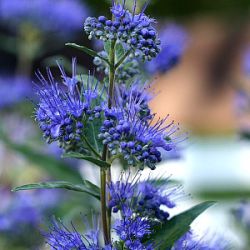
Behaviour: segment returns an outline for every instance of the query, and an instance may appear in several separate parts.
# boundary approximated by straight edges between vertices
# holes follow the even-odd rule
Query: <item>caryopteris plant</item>
[[[56,81],[49,69],[45,78],[41,73],[36,74],[38,78],[37,91],[39,99],[35,112],[36,119],[48,143],[55,142],[65,151],[64,156],[80,159],[93,163],[100,171],[100,187],[84,179],[81,183],[71,183],[64,181],[31,184],[19,187],[14,190],[21,190],[41,188],[63,188],[89,194],[100,201],[100,219],[96,217],[95,227],[82,234],[73,227],[69,230],[62,222],[54,221],[50,232],[45,234],[47,242],[52,249],[62,250],[107,249],[125,250],[162,249],[225,249],[212,241],[208,242],[195,238],[190,230],[190,225],[196,217],[215,202],[203,202],[178,215],[171,217],[170,210],[176,206],[176,196],[180,197],[180,188],[170,185],[168,179],[152,180],[141,180],[140,171],[147,167],[153,170],[162,159],[162,150],[171,155],[177,148],[177,144],[183,140],[183,136],[179,136],[177,132],[180,128],[167,118],[157,120],[147,104],[152,97],[148,92],[150,86],[140,80],[141,76],[133,71],[133,59],[140,63],[149,61],[157,56],[161,49],[157,32],[154,26],[155,20],[145,14],[146,5],[137,13],[137,4],[134,0],[133,10],[128,11],[125,0],[121,3],[113,1],[109,18],[104,16],[87,18],[84,24],[84,30],[90,39],[99,39],[103,44],[103,51],[96,52],[86,47],[72,43],[65,44],[80,50],[99,60],[98,64],[104,72],[102,81],[98,81],[94,76],[78,75],[76,71],[76,59],[72,60],[72,75],[68,76],[60,64],[61,82]],[[112,164],[115,159],[120,159],[126,167],[119,180],[112,179]],[[134,177],[130,167],[138,170]]]

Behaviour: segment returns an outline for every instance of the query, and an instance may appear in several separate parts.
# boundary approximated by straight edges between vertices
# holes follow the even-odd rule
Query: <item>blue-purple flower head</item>
[[[134,217],[124,216],[121,220],[117,220],[114,225],[114,229],[116,233],[123,242],[127,249],[136,250],[143,250],[150,249],[148,245],[142,243],[142,239],[147,236],[151,234],[150,224],[149,223],[147,219],[139,217],[140,216]]]
[[[149,180],[140,181],[140,176],[135,177],[133,180],[130,180],[130,174],[125,178],[122,177],[119,181],[109,184],[108,188],[110,193],[109,209],[110,207],[115,214],[120,211],[122,215],[125,215],[129,217],[133,215],[140,216],[144,218],[147,218],[155,222],[156,220],[162,222],[167,220],[170,217],[169,210],[173,209],[176,205],[175,201],[178,199],[181,193],[179,187],[174,186],[168,186],[168,181],[164,184],[158,185],[154,182]]]
[[[111,13],[113,18],[110,19],[104,16],[99,16],[98,18],[92,17],[87,18],[84,25],[84,29],[90,39],[94,38],[96,39],[100,39],[104,41],[120,41],[128,51],[131,50],[135,56],[143,59],[144,60],[150,60],[155,57],[160,51],[160,41],[158,38],[157,33],[153,25],[156,21],[144,14],[145,9],[146,5],[140,13],[136,14],[136,0],[134,3],[134,7],[131,13],[126,7],[126,0],[121,3],[116,3],[114,0],[111,9]]]
[[[164,28],[159,34],[159,35],[161,42],[161,50],[158,56],[151,61],[146,64],[146,68],[149,73],[152,74],[160,73],[161,74],[166,72],[171,69],[179,63],[187,45],[187,34],[185,30],[181,27],[177,25],[173,24],[171,24]]]
[[[57,141],[62,148],[67,151],[68,150],[84,152],[85,148],[83,144],[84,139],[83,138],[86,131],[85,127],[88,122],[100,118],[102,110],[102,104],[100,100],[104,91],[104,87],[100,90],[98,82],[90,76],[87,80],[82,80],[76,77],[76,60],[73,58],[73,63],[72,76],[67,76],[63,68],[59,66],[61,72],[62,78],[61,82],[59,83],[54,79],[52,73],[48,69],[48,80],[40,73],[38,74],[38,78],[42,86],[38,86],[37,93],[40,99],[36,111],[36,118],[42,131],[44,136],[49,143]]]
[[[110,108],[106,108],[104,114],[105,119],[101,128],[101,132],[98,137],[102,140],[103,144],[107,145],[112,157],[117,157],[121,156],[130,166],[138,166],[141,170],[146,166],[152,169],[155,169],[156,164],[162,161],[160,150],[170,151],[175,149],[180,138],[174,134],[180,129],[175,125],[173,121],[168,122],[168,116],[163,119],[154,120],[154,116],[150,114],[150,112],[145,104],[145,95],[142,90],[139,96],[134,95],[133,88],[131,88],[127,98],[128,101],[125,103],[118,101],[123,99],[120,96],[116,97],[116,106]]]
[[[75,31],[80,30],[82,22],[89,12],[86,6],[83,5],[81,1],[75,0],[56,0],[58,1],[50,0],[10,0],[0,0],[0,18],[8,25],[17,29],[24,23],[29,23],[35,27],[43,31],[48,32],[55,32],[62,35],[66,34],[70,34]]]
[[[56,220],[55,219],[51,228],[50,227],[50,232],[45,234],[46,240],[49,245],[50,245],[51,249],[52,250],[56,249],[57,250],[114,250],[111,245],[106,245],[105,247],[101,247],[99,242],[100,232],[98,228],[92,229],[87,232],[84,234],[79,233],[76,229],[72,223],[72,229],[67,228],[62,222]]]
[[[250,47],[244,52],[243,59],[243,70],[244,74],[247,74],[245,75],[250,76]]]
[[[0,80],[0,108],[8,107],[16,104],[25,100],[26,98],[31,97],[32,93],[32,87],[31,89],[30,79],[27,78],[22,76],[17,76],[15,77],[1,77]],[[9,92],[11,88],[11,95],[7,93],[9,93]]]

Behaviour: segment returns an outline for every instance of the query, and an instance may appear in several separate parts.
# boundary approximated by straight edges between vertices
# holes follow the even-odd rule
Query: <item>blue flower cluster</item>
[[[124,243],[126,249],[137,250],[150,250],[154,247],[150,244],[144,244],[140,241],[144,238],[151,234],[150,225],[147,219],[146,219],[139,217],[132,217],[128,215],[127,217],[125,214],[121,220],[117,220],[114,226],[115,231],[119,237]]]
[[[119,210],[124,216],[124,214],[130,217],[134,214],[142,218],[147,218],[154,222],[157,220],[163,222],[169,218],[169,214],[165,209],[171,209],[175,207],[174,197],[178,194],[179,190],[177,187],[166,188],[168,183],[159,186],[150,181],[146,181],[138,182],[138,180],[130,182],[128,176],[126,180],[114,182],[109,185],[110,198],[109,204],[109,208],[116,214]],[[164,185],[164,191],[162,190]]]
[[[95,119],[100,118],[102,110],[102,105],[97,98],[97,96],[101,96],[105,89],[100,90],[98,82],[93,78],[89,77],[86,83],[76,77],[76,60],[73,58],[73,66],[72,77],[68,77],[61,66],[59,67],[62,75],[62,83],[60,87],[56,81],[55,81],[50,71],[48,69],[48,74],[49,82],[39,72],[38,77],[43,88],[39,87],[37,93],[40,99],[36,112],[36,119],[39,123],[41,129],[45,138],[50,143],[54,141],[58,141],[60,146],[67,151],[67,150],[81,152],[86,149],[83,144],[84,140],[83,139],[85,131],[84,128],[87,121],[92,121]]]
[[[160,51],[160,41],[158,38],[157,33],[154,27],[152,26],[155,21],[147,16],[142,12],[138,14],[135,14],[136,5],[135,3],[133,14],[125,7],[125,0],[123,4],[118,4],[114,2],[111,11],[113,17],[112,21],[104,16],[100,16],[97,18],[92,17],[88,17],[85,22],[84,27],[85,32],[88,34],[89,39],[95,38],[96,39],[100,39],[104,41],[110,40],[115,41],[119,40],[126,46],[128,50],[133,50],[135,56],[149,61],[153,58],[157,56]]]
[[[155,165],[161,161],[161,155],[160,148],[166,151],[176,150],[176,139],[171,136],[180,129],[171,122],[165,125],[167,118],[153,122],[154,117],[149,114],[147,108],[145,114],[142,116],[140,112],[145,100],[144,99],[145,95],[142,90],[140,95],[136,99],[132,87],[130,90],[128,101],[125,106],[118,101],[123,99],[119,95],[115,97],[117,101],[116,106],[109,109],[105,109],[104,115],[105,119],[101,128],[101,132],[98,137],[102,140],[103,144],[107,145],[110,152],[113,157],[122,157],[127,161],[128,165],[137,166],[142,170],[146,165],[151,169],[155,169]]]
[[[171,24],[164,28],[159,34],[162,49],[158,56],[151,61],[146,64],[146,69],[150,74],[154,74],[158,73],[162,74],[168,71],[178,64],[185,50],[187,43],[187,34],[185,30],[181,27],[177,25],[173,24]]]
[[[50,233],[45,234],[46,240],[47,238],[47,242],[51,247],[51,249],[62,250],[116,250],[110,245],[108,245],[104,247],[101,247],[99,243],[99,232],[98,230],[94,230],[84,235],[82,235],[74,228],[73,232],[66,227],[63,223],[58,221],[54,221],[53,225],[50,230]]]
[[[29,23],[33,25],[37,28],[42,30],[46,32],[58,32],[55,34],[66,35],[64,34],[70,35],[73,31],[80,30],[82,21],[83,18],[87,16],[89,11],[86,6],[83,6],[82,2],[76,0],[72,1],[68,0],[62,0],[58,1],[50,0],[10,0],[0,0],[0,19],[7,22],[5,23],[12,27],[17,28],[24,23]]]

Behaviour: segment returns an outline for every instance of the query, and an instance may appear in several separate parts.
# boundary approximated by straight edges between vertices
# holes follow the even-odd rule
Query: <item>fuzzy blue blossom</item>
[[[118,101],[123,98],[119,96],[115,97],[117,101],[115,107],[105,109],[104,116],[105,117],[100,132],[99,137],[105,145],[107,145],[108,149],[113,157],[122,157],[130,166],[139,166],[140,170],[147,166],[152,169],[155,169],[155,165],[162,161],[160,150],[170,151],[175,149],[179,139],[173,135],[180,129],[174,123],[173,121],[167,123],[168,117],[154,121],[154,116],[149,115],[146,111],[146,116],[141,116],[137,109],[141,110],[141,106],[143,103],[143,96],[145,95],[142,90],[141,96],[137,98],[134,98],[132,90],[129,96],[128,101],[125,106]]]
[[[115,214],[120,211],[124,214],[128,214],[128,216],[135,214],[147,218],[152,219],[155,223],[155,220],[164,221],[168,219],[170,214],[167,210],[176,207],[175,199],[179,194],[179,188],[175,187],[168,187],[167,184],[163,185],[157,185],[153,182],[147,181],[143,181],[139,182],[139,178],[135,178],[133,181],[129,181],[129,176],[122,180],[122,179],[114,183],[112,182],[109,186],[110,197],[109,206]]]
[[[177,25],[173,24],[171,24],[164,28],[159,34],[159,35],[161,42],[161,50],[158,56],[151,61],[146,64],[146,69],[148,73],[153,74],[160,73],[160,74],[164,73],[168,71],[178,64],[184,52],[187,45],[187,34],[185,30],[181,27]]]
[[[86,128],[88,122],[100,118],[102,110],[102,105],[97,97],[100,97],[104,91],[104,86],[100,92],[99,83],[93,78],[89,77],[86,81],[77,78],[76,73],[76,60],[73,58],[72,69],[72,76],[67,76],[63,68],[59,66],[62,76],[61,85],[54,79],[52,73],[48,69],[48,80],[44,78],[42,74],[38,73],[38,78],[42,86],[37,88],[37,92],[39,100],[38,106],[36,110],[36,120],[37,120],[45,138],[50,143],[54,141],[59,142],[60,147],[67,151],[73,151],[84,152],[86,147],[83,145]]]
[[[147,236],[151,234],[150,223],[144,218],[138,217],[125,216],[120,220],[115,221],[114,229],[116,233],[119,237],[124,243],[124,244],[127,249],[136,250],[149,250],[154,248],[150,248],[150,245],[144,244],[142,243],[142,239]]]
[[[248,48],[245,52],[243,56],[243,72],[248,76],[250,76],[250,48]]]
[[[133,106],[134,112],[136,112],[139,118],[144,121],[149,120],[153,118],[153,115],[150,110],[149,105],[150,100],[152,100],[153,96],[150,92],[150,87],[152,86],[145,84],[146,85],[141,84],[141,82],[137,80],[135,80],[132,85],[123,84],[119,85],[116,89],[116,101],[118,104],[118,106],[126,108],[129,104],[129,103],[133,102]]]
[[[131,49],[135,56],[143,59],[144,60],[150,60],[155,57],[160,51],[160,41],[158,38],[157,33],[153,25],[156,21],[144,14],[146,6],[144,8],[141,12],[137,14],[135,13],[136,7],[136,1],[135,1],[133,10],[132,14],[125,6],[126,2],[124,0],[122,4],[116,3],[114,0],[111,8],[112,20],[104,16],[99,16],[98,18],[92,17],[87,18],[84,24],[84,29],[90,39],[94,38],[96,39],[100,39],[104,41],[120,41],[129,52]]]
[[[6,77],[1,76],[3,77],[0,77],[0,108],[8,107],[14,105],[23,101],[27,98],[32,96],[32,90],[30,82],[30,79],[27,78],[22,76],[10,77],[4,76]],[[8,94],[10,89],[11,87],[11,95]]]
[[[90,223],[86,220],[84,220],[84,224],[88,231],[83,234],[77,231],[72,223],[72,229],[66,227],[62,222],[57,220],[53,220],[53,223],[48,233],[44,233],[47,242],[50,246],[51,250],[117,250],[111,243],[101,247],[100,238],[100,232],[99,228],[98,221],[95,221],[94,228],[90,228]]]
[[[69,35],[74,31],[80,30],[83,18],[87,16],[89,11],[86,6],[83,5],[83,3],[77,0],[72,1],[70,0],[60,0],[56,1],[52,0],[10,0],[0,0],[0,19],[13,28],[17,29],[24,23],[29,23],[35,27],[45,32],[56,32],[56,34],[65,35],[65,34]]]

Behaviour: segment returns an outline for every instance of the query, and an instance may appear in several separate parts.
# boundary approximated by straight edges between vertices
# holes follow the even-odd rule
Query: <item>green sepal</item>
[[[102,168],[109,168],[111,165],[107,162],[101,160],[93,157],[92,156],[88,156],[78,153],[73,152],[69,152],[64,154],[63,153],[62,157],[67,158],[71,158],[82,159],[90,162]]]
[[[64,181],[44,182],[28,184],[13,188],[12,191],[15,192],[24,190],[43,189],[65,189],[79,192],[83,192],[88,194],[100,200],[100,191],[99,187],[88,181],[84,180],[83,183],[84,184],[73,184],[69,182]]]
[[[155,231],[150,237],[158,247],[157,249],[162,250],[170,249],[178,239],[180,239],[186,232],[190,230],[190,226],[193,221],[202,213],[211,206],[215,204],[215,202],[213,201],[208,201],[201,203],[175,216],[168,221],[162,224],[157,228],[155,228]]]

